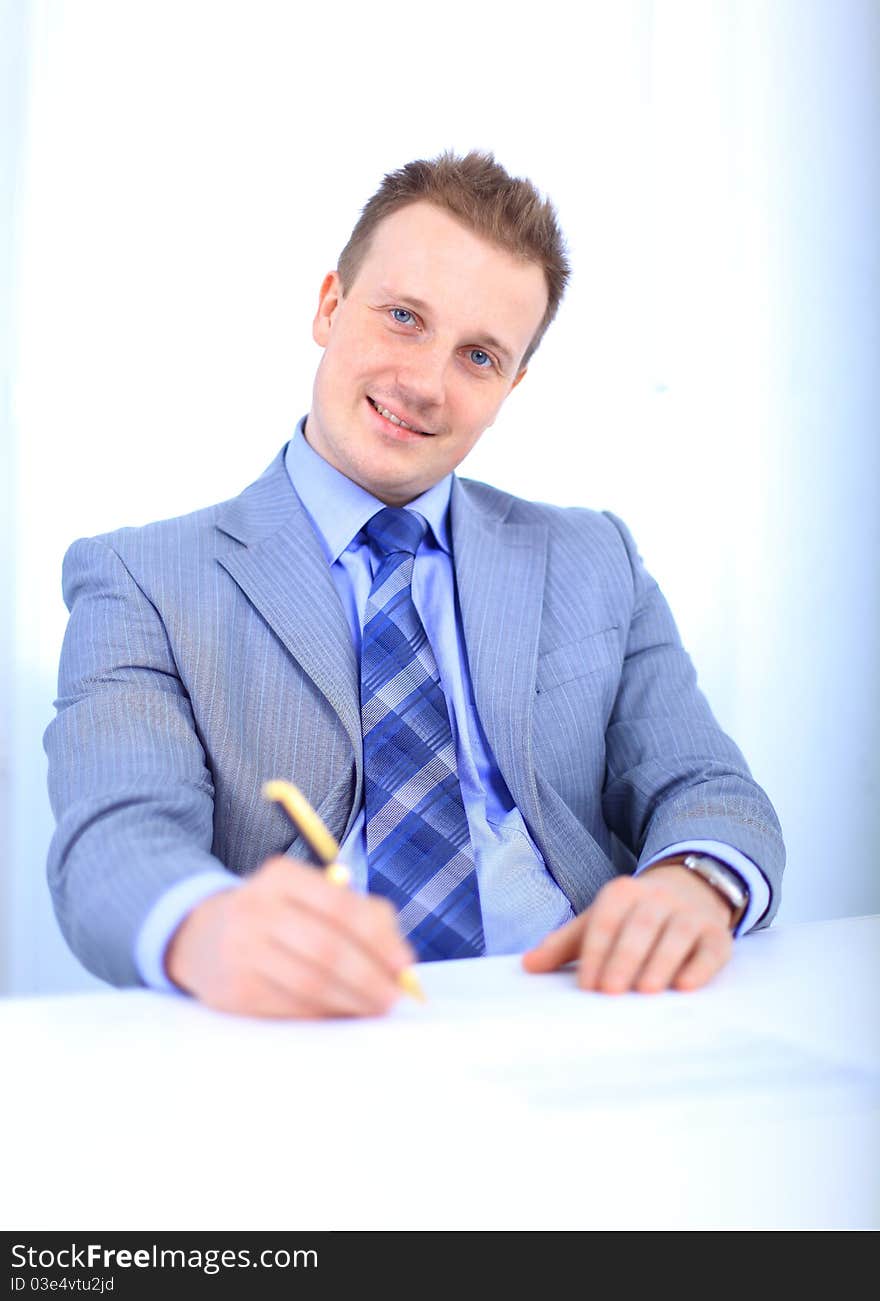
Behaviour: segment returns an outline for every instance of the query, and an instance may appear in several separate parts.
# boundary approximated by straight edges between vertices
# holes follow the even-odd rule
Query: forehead
[[[547,304],[547,287],[543,269],[535,263],[525,262],[479,236],[447,212],[430,203],[417,202],[388,215],[375,229],[353,286],[368,294],[384,289],[419,300],[440,315],[459,319],[462,328],[504,331],[514,350],[519,346],[521,356],[540,324]]]

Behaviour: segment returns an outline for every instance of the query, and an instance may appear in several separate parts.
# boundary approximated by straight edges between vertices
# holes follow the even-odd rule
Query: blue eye
[[[408,309],[398,308],[392,308],[391,313],[396,323],[404,325],[408,324],[414,320],[413,315]]]
[[[470,359],[480,368],[485,368],[492,365],[492,360],[490,356],[482,350],[473,348],[470,352]]]

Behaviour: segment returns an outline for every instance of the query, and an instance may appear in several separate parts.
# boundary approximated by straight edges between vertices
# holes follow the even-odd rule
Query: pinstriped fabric
[[[327,561],[286,474],[282,451],[262,477],[235,500],[187,516],[75,542],[64,560],[63,584],[70,615],[60,666],[57,716],[46,731],[50,795],[58,823],[48,860],[55,911],[70,945],[89,969],[117,984],[137,983],[132,942],[155,898],[171,885],[210,866],[246,874],[275,852],[303,853],[280,809],[261,800],[261,783],[282,774],[297,783],[341,841],[363,806],[363,773],[358,664]],[[758,863],[771,885],[772,901],[763,925],[775,915],[784,854],[777,818],[740,754],[711,716],[662,595],[645,571],[626,527],[612,516],[527,502],[481,484],[455,480],[450,501],[454,563],[466,648],[479,717],[505,782],[550,871],[578,912],[614,874],[615,839],[642,859],[684,838],[716,839],[734,846]]]
[[[370,891],[387,897],[397,907],[399,925],[422,961],[477,956],[485,950],[477,877],[459,780],[448,711],[431,647],[413,602],[411,586],[415,554],[426,533],[427,522],[413,510],[387,509],[378,512],[368,523],[365,531],[382,558],[366,604],[361,657],[361,701],[364,747],[366,835]]]
[[[280,476],[267,494],[265,479],[252,488],[249,509],[217,507],[182,518],[74,543],[64,561],[63,587],[71,613],[62,654],[56,716],[44,738],[50,761],[50,794],[57,821],[47,867],[56,913],[68,941],[91,971],[116,983],[137,983],[132,957],[137,928],[158,895],[184,877],[221,866],[245,875],[273,853],[307,854],[282,811],[262,800],[261,783],[275,774],[294,779],[341,840],[352,817],[360,743],[357,667],[345,620],[312,530],[286,480]],[[321,671],[338,710],[314,682]],[[233,536],[245,519],[247,546]],[[299,666],[322,661],[314,676]],[[307,621],[296,607],[300,599],[310,609]]]

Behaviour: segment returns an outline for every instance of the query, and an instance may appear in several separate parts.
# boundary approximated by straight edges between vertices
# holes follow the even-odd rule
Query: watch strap
[[[748,887],[739,875],[731,868],[717,859],[703,853],[687,853],[682,860],[682,865],[703,879],[720,893],[732,908],[730,924],[731,930],[735,930],[745,913],[750,899]]]

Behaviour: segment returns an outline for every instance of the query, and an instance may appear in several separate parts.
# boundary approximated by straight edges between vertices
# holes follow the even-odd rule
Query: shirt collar
[[[350,545],[367,522],[377,511],[385,508],[385,504],[344,475],[320,456],[306,440],[304,432],[306,416],[298,424],[285,453],[285,465],[292,484],[315,528],[330,563],[334,563]],[[452,477],[450,473],[406,506],[426,518],[435,541],[446,553],[451,553],[448,519]]]

